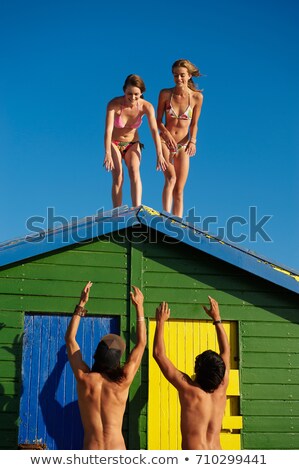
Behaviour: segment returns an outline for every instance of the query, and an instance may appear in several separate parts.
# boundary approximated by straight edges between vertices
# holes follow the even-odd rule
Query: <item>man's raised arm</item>
[[[80,347],[77,342],[76,337],[81,318],[81,317],[85,316],[86,311],[85,306],[88,300],[90,289],[93,283],[88,282],[82,291],[79,303],[76,307],[72,318],[69,324],[65,335],[65,339],[69,361],[75,376],[77,380],[80,378],[82,373],[89,372],[89,368],[82,359]]]
[[[123,368],[124,375],[129,385],[133,380],[138,369],[140,365],[147,341],[143,302],[144,302],[144,297],[140,289],[134,286],[132,286],[135,291],[130,293],[131,299],[134,306],[136,310],[136,345],[132,350]]]
[[[230,366],[230,347],[226,333],[223,326],[221,322],[220,312],[218,304],[216,300],[209,296],[208,296],[210,304],[210,308],[203,306],[203,307],[206,312],[213,320],[213,324],[215,325],[216,329],[217,338],[220,351],[220,355],[225,363],[227,373],[229,372]]]
[[[153,356],[160,368],[163,374],[168,381],[174,386],[178,388],[183,384],[183,380],[185,374],[177,369],[167,356],[166,353],[164,338],[164,326],[165,322],[169,319],[170,314],[170,310],[167,303],[162,302],[156,310],[156,327],[154,339],[153,352]]]

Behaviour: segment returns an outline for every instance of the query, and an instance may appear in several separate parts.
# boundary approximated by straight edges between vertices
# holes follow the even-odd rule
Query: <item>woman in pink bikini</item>
[[[165,178],[165,183],[162,196],[163,209],[180,217],[183,217],[183,192],[187,180],[189,169],[189,159],[196,154],[196,142],[198,126],[198,121],[201,111],[203,96],[201,92],[196,87],[191,77],[200,77],[199,69],[189,61],[185,59],[180,59],[173,64],[172,69],[175,85],[173,88],[161,90],[159,97],[157,116],[157,121],[161,136],[163,155],[168,164],[167,168],[164,172]],[[165,125],[162,121],[165,113]]]
[[[122,162],[123,159],[128,169],[130,180],[132,204],[135,207],[141,205],[142,191],[142,185],[140,175],[141,149],[145,146],[139,141],[138,129],[141,125],[143,116],[146,114],[156,149],[157,157],[157,169],[166,170],[167,164],[163,156],[160,138],[155,117],[154,107],[147,101],[142,98],[145,91],[145,85],[142,79],[137,75],[132,74],[127,77],[123,86],[124,96],[114,98],[108,104],[107,108],[105,134],[105,152],[104,165],[107,171],[112,171],[113,184],[112,185],[112,195],[113,207],[118,207],[122,205],[122,190],[124,178]]]

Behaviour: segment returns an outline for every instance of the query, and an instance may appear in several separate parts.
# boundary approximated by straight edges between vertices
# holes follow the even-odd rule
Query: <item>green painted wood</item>
[[[142,362],[140,367],[136,374],[133,382],[130,388],[129,395],[129,427],[130,431],[128,437],[128,445],[129,449],[135,449],[146,448],[146,442],[141,442],[141,432],[142,426],[141,415],[141,411],[144,405],[143,399],[141,394],[141,390],[143,386],[141,371],[144,366]],[[134,244],[131,245],[131,254],[130,258],[131,264],[130,274],[131,273],[130,285],[138,287],[143,291],[143,263],[142,250],[134,248]],[[130,351],[135,345],[135,334],[137,325],[135,308],[130,301],[130,329],[131,333],[130,340]]]
[[[256,400],[257,399],[251,400],[243,399],[241,402],[241,413],[245,416],[249,416],[254,415],[255,417],[268,416],[299,416],[299,400],[272,400],[268,399]]]
[[[4,326],[0,330],[0,344],[4,345],[14,343],[14,342],[19,340],[22,330],[19,328],[8,328]],[[1,354],[1,358],[3,358],[2,352]]]
[[[42,312],[59,312],[72,313],[79,295],[70,298],[60,297],[34,296],[28,295],[24,296],[10,295],[0,295],[0,303],[3,308],[18,309],[22,309],[23,311]],[[113,315],[118,314],[116,315],[126,314],[126,300],[122,299],[105,298],[93,299],[92,296],[88,303],[88,314],[106,314]]]
[[[220,304],[222,319],[238,321],[242,318],[242,320],[253,320],[259,323],[265,321],[276,321],[281,322],[282,320],[291,321],[298,318],[298,313],[296,309],[279,308],[271,307],[271,310],[267,309],[267,310],[257,307],[249,305],[226,305]],[[208,298],[206,297],[203,302],[199,302],[195,301],[191,303],[184,302],[182,309],[182,303],[171,302],[171,314],[173,318],[197,318],[202,319],[206,318],[206,315],[202,309],[202,305],[208,305]],[[155,309],[160,302],[152,302],[148,299],[146,299],[146,314],[153,319],[155,315]]]
[[[280,353],[250,352],[246,352],[242,351],[242,368],[249,367],[271,368],[273,369],[280,368],[290,368],[294,369],[299,368],[299,353]]]
[[[275,399],[280,400],[297,400],[299,395],[299,385],[279,384],[242,384],[241,393],[242,399],[254,399],[256,400],[268,398],[270,401]]]
[[[4,396],[0,396],[0,407],[1,413],[0,411],[0,416],[3,415],[3,419],[1,420],[0,421],[0,429],[4,429],[5,414],[2,412],[13,413],[18,412],[19,408],[19,397],[12,395],[6,395]]]
[[[18,394],[20,390],[20,386],[18,382],[16,381],[11,380],[3,378],[1,379],[0,390],[0,396],[4,396],[3,395],[7,396],[16,395]],[[17,380],[17,378],[14,378],[14,380]]]
[[[23,329],[23,325],[24,321],[23,316],[23,312],[21,311],[16,311],[0,310],[0,331],[3,327],[16,328]],[[0,303],[1,301],[1,295],[0,297]]]
[[[40,258],[34,262],[41,264],[59,264],[75,266],[89,266],[116,267],[124,268],[127,264],[127,253],[111,253],[91,252],[68,250],[70,251],[65,251]]]
[[[203,274],[191,277],[185,274],[175,273],[162,273],[157,276],[157,273],[149,272],[144,275],[144,285],[147,287],[156,287],[186,289],[205,289],[209,288],[213,290],[231,290],[232,286],[236,286],[236,289],[250,291],[255,291],[262,290],[262,287],[254,285],[248,278],[239,276],[221,276],[214,274]]]
[[[167,258],[144,258],[144,267],[145,271],[152,272],[161,273],[159,272],[168,273],[172,273],[179,272],[183,274],[187,274],[191,275],[198,274],[221,274],[219,267],[212,263],[202,265],[199,258],[193,259],[182,256],[181,260],[176,258],[172,259],[171,257]],[[227,270],[224,275],[228,275]]]
[[[96,266],[90,267],[81,267],[75,270],[73,266],[57,265],[49,265],[45,268],[45,264],[29,263],[24,266],[19,266],[0,272],[0,278],[13,278],[17,279],[19,278],[43,280],[80,281],[90,279],[94,282],[117,283],[121,283],[126,282],[127,276],[127,270],[125,269],[109,267],[100,267]]]
[[[242,349],[243,351],[260,352],[270,352],[295,353],[299,353],[298,342],[298,338],[290,338],[288,337],[283,339],[279,338],[252,337],[243,338]]]
[[[299,432],[299,417],[285,416],[268,416],[261,419],[260,415],[259,417],[245,416],[243,419],[243,428],[245,433],[250,432],[274,432],[272,431],[285,433],[292,432]]]
[[[62,297],[70,297],[77,298],[79,293],[81,292],[85,284],[89,280],[79,281],[61,281],[51,280],[51,283],[47,280],[39,280],[17,279],[12,281],[11,279],[3,279],[0,286],[0,293],[26,295],[40,295]],[[126,286],[123,284],[115,284],[111,285],[111,283],[98,283],[94,282],[92,288],[92,294],[93,298],[100,298],[100,299],[109,297],[120,298],[126,298],[127,295],[126,290]]]
[[[102,236],[98,242],[91,241],[83,244],[77,245],[76,250],[80,251],[99,252],[122,253],[126,252],[129,248],[129,241],[124,237],[120,238],[119,236],[115,236],[116,242],[113,241],[113,236],[111,236],[106,239]]]
[[[14,379],[19,372],[20,370],[20,360],[16,361],[1,361],[0,364],[0,369],[1,379]]]
[[[288,298],[277,295],[270,295],[269,293],[253,292],[247,292],[235,290],[226,291],[226,292],[218,290],[217,295],[215,294],[216,299],[220,304],[233,305],[239,304],[243,305],[268,306],[285,306],[294,307],[294,304]],[[174,289],[170,290],[166,288],[154,288],[146,287],[145,292],[146,300],[149,300],[159,302],[163,299],[169,302],[181,303],[204,302],[206,301],[207,297],[211,292],[210,288],[188,290],[190,289]]]
[[[276,367],[271,369],[261,368],[245,368],[243,367],[241,372],[242,378],[242,383],[248,383],[271,384],[299,384],[299,369],[291,369],[293,368],[285,369]]]
[[[255,322],[248,322],[242,321],[240,330],[243,337],[247,336],[262,337],[273,337],[284,338],[286,337],[299,338],[299,324],[287,322],[268,322],[260,323],[258,329]]]
[[[281,433],[277,432],[269,433],[260,433],[256,432],[252,433],[246,433],[242,432],[243,442],[243,449],[278,449],[282,450],[293,449],[298,449],[299,435],[298,433]]]
[[[16,426],[15,429],[10,431],[11,430],[5,430],[5,432],[1,432],[0,449],[3,450],[16,450],[17,448],[17,443],[18,429]]]

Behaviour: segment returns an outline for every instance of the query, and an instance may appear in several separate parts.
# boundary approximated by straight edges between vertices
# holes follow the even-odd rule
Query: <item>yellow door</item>
[[[149,392],[148,415],[148,450],[174,450],[181,449],[180,416],[180,408],[177,391],[164,377],[152,356],[152,350],[155,327],[155,321],[150,319],[149,330]],[[167,355],[177,368],[185,372],[191,377],[194,373],[194,362],[196,356],[207,349],[219,352],[215,328],[211,321],[199,320],[170,320],[165,325],[165,342]],[[240,449],[240,430],[242,426],[242,418],[239,414],[239,384],[237,326],[237,322],[223,322],[231,347],[231,367],[229,385],[227,393],[227,401],[221,435],[221,442],[222,448],[227,450]]]

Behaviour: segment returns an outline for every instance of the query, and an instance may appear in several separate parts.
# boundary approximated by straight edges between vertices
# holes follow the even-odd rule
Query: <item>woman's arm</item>
[[[108,104],[106,114],[105,133],[104,138],[105,154],[103,166],[105,166],[106,170],[110,172],[113,168],[114,170],[114,165],[111,153],[111,148],[112,134],[114,126],[114,118],[115,112],[114,107],[111,101]]]
[[[192,118],[189,130],[189,142],[186,149],[186,153],[191,156],[195,155],[196,151],[197,136],[198,128],[198,122],[201,112],[202,105],[203,101],[203,97],[202,93],[198,92],[197,92],[195,96],[195,104],[193,110]]]
[[[168,164],[167,163],[163,156],[162,147],[160,138],[158,130],[157,123],[153,106],[149,102],[145,102],[145,113],[148,119],[149,126],[151,131],[154,142],[156,148],[157,158],[157,170],[160,169],[163,171],[167,170],[166,169]]]
[[[168,98],[170,98],[170,91],[166,89],[165,90],[161,90],[161,91],[159,95],[157,113],[157,125],[163,139],[167,145],[170,151],[171,150],[176,150],[177,146],[177,144],[171,133],[169,131],[163,122],[163,116],[165,111],[166,105]]]

